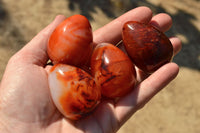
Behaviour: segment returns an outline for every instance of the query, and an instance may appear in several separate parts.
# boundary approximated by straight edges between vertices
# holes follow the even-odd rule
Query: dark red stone
[[[156,28],[149,24],[146,24],[134,21],[130,21],[126,23],[125,23],[122,30],[123,43],[124,43],[126,50],[128,54],[136,66],[142,70],[147,73],[152,73],[163,65],[171,61],[173,54],[173,47],[170,41],[167,36]]]

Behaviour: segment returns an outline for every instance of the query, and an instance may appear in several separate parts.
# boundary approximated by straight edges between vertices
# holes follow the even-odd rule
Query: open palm
[[[93,133],[104,132],[106,133],[115,132],[130,118],[132,114],[142,107],[158,92],[174,79],[178,73],[179,67],[174,63],[168,63],[149,76],[137,70],[137,77],[138,83],[132,92],[118,101],[104,100],[95,110],[91,115],[78,121],[70,121],[63,117],[54,105],[50,97],[47,76],[48,78],[48,71],[51,66],[46,66],[46,62],[48,61],[48,56],[46,50],[48,39],[50,35],[57,25],[66,18],[63,16],[57,16],[55,20],[35,37],[23,48],[10,59],[0,85],[0,131],[4,133],[68,133],[66,132],[74,133],[89,132]],[[152,24],[164,32],[170,28],[172,23],[171,18],[166,14],[159,14],[153,17],[151,10],[145,7],[140,7],[130,11],[94,32],[94,43],[107,42],[115,44],[121,40],[121,27],[126,21],[133,20]],[[179,39],[175,37],[169,39],[173,45],[175,55],[181,48],[181,43]]]

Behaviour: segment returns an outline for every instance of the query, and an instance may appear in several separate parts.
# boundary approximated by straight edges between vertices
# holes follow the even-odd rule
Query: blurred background
[[[164,12],[170,14],[173,20],[173,26],[166,34],[169,36],[178,36],[182,41],[183,45],[182,50],[173,60],[180,66],[180,72],[176,79],[150,101],[144,108],[137,112],[127,122],[117,133],[196,133],[200,133],[200,78],[200,0],[120,0],[16,0],[0,0],[0,79],[1,79],[7,63],[10,57],[26,44],[29,41],[41,30],[53,20],[57,14],[61,14],[68,16],[75,14],[83,14],[90,20],[93,30],[94,30],[106,24],[127,11],[138,6],[146,6],[152,9],[154,14]]]

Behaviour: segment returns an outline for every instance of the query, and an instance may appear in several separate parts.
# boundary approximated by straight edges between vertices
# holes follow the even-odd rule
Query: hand
[[[115,132],[138,110],[144,106],[147,102],[170,82],[175,78],[180,68],[174,63],[169,63],[163,66],[151,75],[147,75],[138,70],[137,69],[138,80],[138,84],[131,93],[121,99],[117,102],[110,100],[104,100],[90,116],[75,122],[65,119],[59,112],[54,105],[51,99],[49,90],[47,76],[48,78],[48,70],[50,66],[46,66],[46,64],[48,57],[46,50],[48,39],[50,35],[57,25],[66,18],[63,16],[58,16],[52,23],[43,30],[9,60],[0,86],[0,131],[4,133],[64,133],[68,132],[72,133],[91,132],[104,132],[106,133]],[[170,28],[172,24],[171,18],[166,14],[159,14],[153,17],[151,10],[145,7],[139,7],[130,11],[94,32],[94,43],[107,42],[115,44],[121,40],[121,27],[126,21],[133,20],[149,23],[154,25],[164,32]],[[170,39],[174,48],[174,54],[178,53],[181,48],[181,43],[179,39],[174,37]]]

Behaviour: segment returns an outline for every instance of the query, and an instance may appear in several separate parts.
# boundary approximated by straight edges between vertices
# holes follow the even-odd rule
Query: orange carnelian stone
[[[54,64],[61,63],[79,66],[85,65],[89,60],[89,58],[92,52],[92,43],[93,39],[91,26],[87,18],[81,15],[75,15],[68,18],[58,25],[51,35],[49,39],[47,50],[49,57],[53,63]]]

